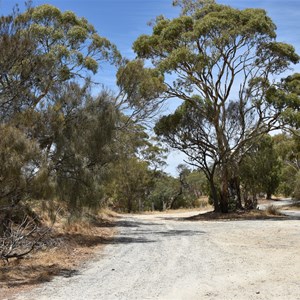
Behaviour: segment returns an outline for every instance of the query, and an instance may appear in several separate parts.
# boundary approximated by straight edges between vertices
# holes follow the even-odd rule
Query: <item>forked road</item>
[[[120,232],[112,244],[107,245],[103,251],[99,252],[97,258],[87,264],[78,274],[68,278],[59,277],[44,285],[27,293],[19,295],[17,299],[55,299],[81,299],[93,299],[97,300],[118,299],[222,299],[288,299],[295,300],[300,298],[300,220],[290,220],[218,221],[202,221],[198,222],[184,221],[177,218],[185,215],[163,214],[156,215],[125,216],[119,223]],[[189,215],[198,213],[191,211]]]

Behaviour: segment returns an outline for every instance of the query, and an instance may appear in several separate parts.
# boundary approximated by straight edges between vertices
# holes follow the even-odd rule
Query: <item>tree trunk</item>
[[[237,176],[232,179],[236,198],[235,208],[238,209],[243,209],[242,204],[242,200],[240,186],[240,181],[238,177]]]
[[[128,198],[127,201],[127,212],[130,213],[132,212],[132,202],[130,198]]]
[[[141,199],[139,198],[138,202],[139,208],[139,209],[140,214],[143,210],[143,204]]]
[[[226,167],[227,166],[224,166],[222,172],[222,185],[221,190],[220,205],[220,209],[222,213],[228,213],[229,208],[228,205],[229,201],[228,184],[228,171]]]
[[[240,187],[240,183],[238,179],[237,178],[236,184],[237,184],[236,188],[237,186],[237,209],[243,209],[242,202],[241,191]]]
[[[267,200],[271,200],[271,198],[272,194],[269,192],[267,192],[266,198]]]
[[[216,212],[220,212],[219,197],[217,190],[214,183],[213,179],[210,178],[209,180],[211,192],[211,195],[213,199],[214,211]]]

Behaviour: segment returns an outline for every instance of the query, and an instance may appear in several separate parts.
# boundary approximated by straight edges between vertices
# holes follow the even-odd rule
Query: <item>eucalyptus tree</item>
[[[161,98],[178,98],[186,102],[180,114],[187,113],[191,119],[195,114],[197,120],[192,121],[193,127],[189,128],[190,136],[185,137],[185,131],[181,132],[179,126],[177,140],[180,148],[185,150],[195,163],[208,174],[208,168],[212,174],[215,167],[219,168],[221,184],[220,190],[216,187],[216,183],[210,173],[208,177],[215,189],[214,198],[215,210],[228,211],[229,189],[229,183],[233,167],[247,152],[252,142],[258,139],[264,134],[278,127],[281,112],[266,100],[267,91],[272,87],[274,78],[288,69],[291,63],[298,63],[299,57],[291,45],[276,41],[276,26],[263,9],[248,9],[239,10],[226,5],[218,4],[213,1],[199,1],[185,0],[174,2],[182,7],[181,15],[173,19],[168,19],[162,16],[157,17],[153,25],[152,35],[142,35],[135,41],[133,46],[138,58],[150,61],[155,72],[157,80],[163,80],[164,86]],[[161,128],[166,119],[162,119],[159,126]],[[165,131],[160,134],[165,137],[169,134]]]

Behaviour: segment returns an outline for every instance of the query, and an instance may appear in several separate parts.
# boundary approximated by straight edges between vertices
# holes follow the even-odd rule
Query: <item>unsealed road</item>
[[[178,219],[179,215],[169,214],[125,216],[119,223],[120,232],[116,237],[113,244],[108,245],[76,275],[69,277],[57,277],[51,282],[43,285],[39,288],[18,296],[19,300],[48,299],[73,299],[105,300],[114,299],[218,299],[222,300],[237,299],[300,299],[300,220],[215,221],[185,221]],[[188,215],[197,214],[197,212],[188,213]]]

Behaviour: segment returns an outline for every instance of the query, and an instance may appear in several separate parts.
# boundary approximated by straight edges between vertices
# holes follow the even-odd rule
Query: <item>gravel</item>
[[[55,300],[84,299],[94,300],[125,299],[183,299],[187,300],[196,299],[276,299],[295,300],[300,299],[300,220],[208,221],[184,221],[177,218],[198,213],[194,212],[179,214],[127,215],[122,218],[119,223],[119,233],[111,244],[107,245],[104,250],[98,253],[96,258],[89,262],[74,276],[57,277],[52,281],[30,291],[17,296],[17,300],[51,299]]]

